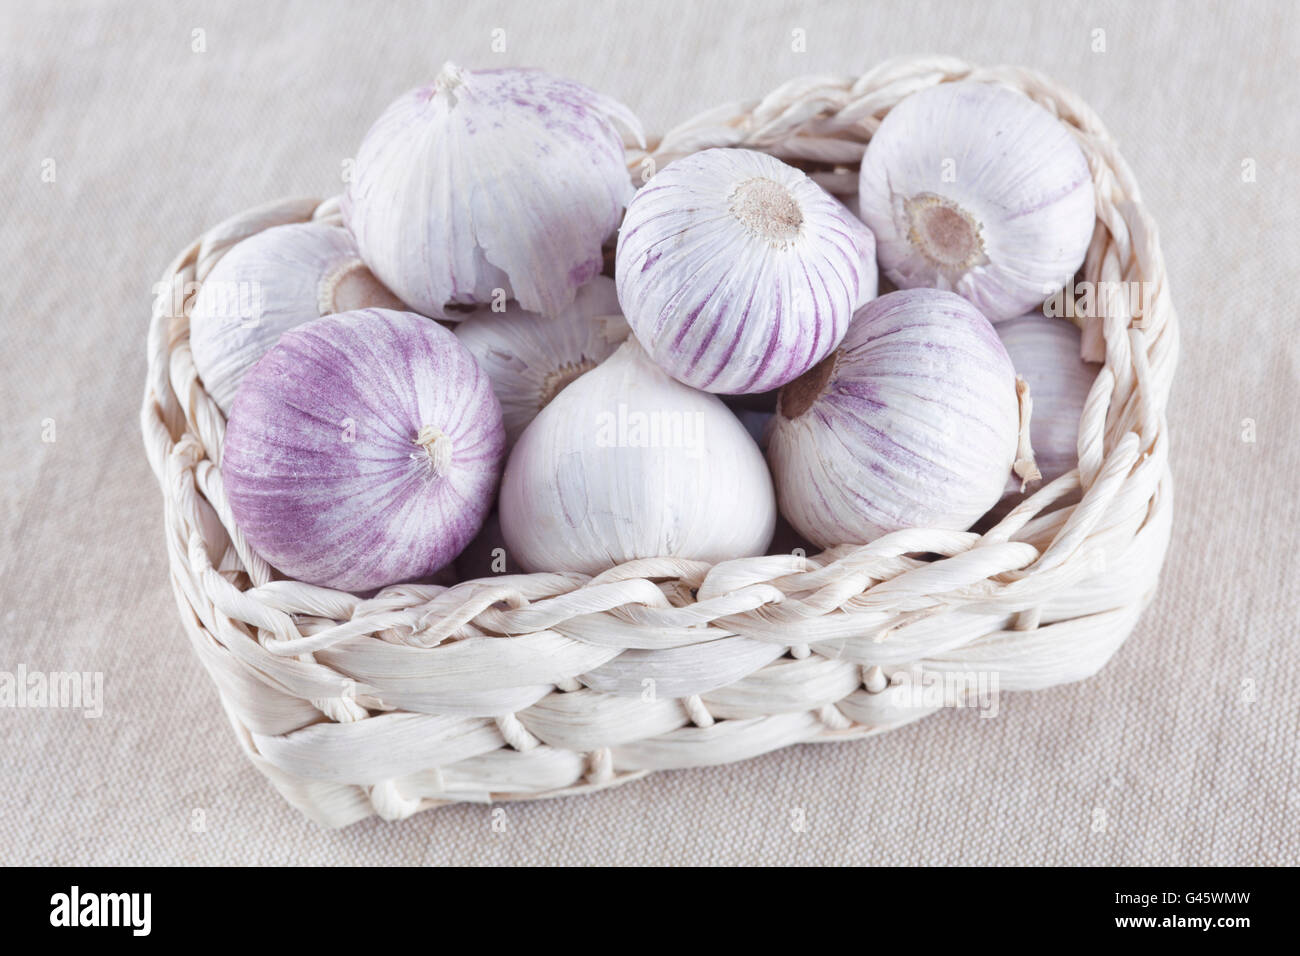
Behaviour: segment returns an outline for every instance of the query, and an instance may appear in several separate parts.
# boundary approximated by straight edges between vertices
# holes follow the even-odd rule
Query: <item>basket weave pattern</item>
[[[236,242],[274,225],[311,220],[339,221],[336,201],[288,200],[246,212],[206,232],[171,264],[151,322],[142,424],[148,458],[162,489],[172,585],[191,644],[213,678],[242,747],[291,803],[324,825],[343,826],[374,813],[393,820],[445,802],[526,799],[602,788],[659,770],[731,762],[798,742],[850,739],[893,728],[938,709],[916,695],[916,675],[938,675],[959,684],[993,674],[1000,690],[1033,689],[1081,679],[1098,671],[1125,639],[1153,592],[1169,538],[1171,500],[1165,408],[1177,355],[1176,321],[1156,236],[1130,171],[1096,116],[1084,103],[1037,73],[1011,68],[978,69],[945,57],[892,60],[852,81],[815,77],[791,81],[761,100],[712,110],[674,129],[649,151],[629,150],[628,167],[636,178],[680,156],[715,145],[760,149],[803,167],[833,193],[852,195],[863,147],[890,108],[911,92],[966,77],[1019,88],[1066,123],[1084,147],[1096,184],[1098,226],[1079,280],[1146,286],[1138,318],[1121,303],[1085,326],[1085,348],[1104,361],[1080,422],[1078,469],[1039,489],[986,534],[914,529],[814,556],[776,555],[721,563],[655,558],[630,562],[594,577],[571,573],[503,575],[457,585],[395,585],[370,599],[280,578],[251,550],[232,518],[219,471],[225,420],[196,375],[188,344],[187,302],[221,256]]]

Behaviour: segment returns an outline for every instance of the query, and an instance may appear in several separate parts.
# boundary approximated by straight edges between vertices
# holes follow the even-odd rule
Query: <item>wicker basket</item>
[[[1145,285],[1140,310],[1119,304],[1085,326],[1085,347],[1105,361],[1080,421],[1079,468],[1039,490],[985,534],[914,529],[810,557],[780,555],[709,564],[673,559],[634,560],[593,578],[571,573],[507,575],[456,584],[391,586],[372,599],[282,579],[250,549],[232,518],[218,470],[225,420],[196,375],[188,344],[187,302],[216,262],[235,242],[280,223],[339,219],[336,202],[283,201],[244,213],[208,231],[171,264],[150,327],[142,423],[148,458],[162,488],[172,582],[186,631],[212,677],[245,752],[292,804],[322,824],[341,827],[373,813],[394,820],[446,802],[526,799],[600,789],[659,770],[731,762],[799,742],[852,739],[896,727],[952,702],[953,691],[1034,689],[1082,679],[1097,671],[1125,639],[1151,596],[1169,539],[1171,499],[1165,407],[1177,356],[1177,329],[1156,237],[1129,169],[1091,109],[1039,74],[1012,68],[976,69],[954,59],[929,57],[893,60],[852,81],[815,77],[790,81],[762,100],[713,110],[671,131],[651,152],[628,152],[634,174],[709,146],[762,149],[808,170],[833,193],[852,195],[863,146],[892,105],[921,88],[965,77],[1020,89],[1070,125],[1089,159],[1097,188],[1097,229],[1079,281]]]

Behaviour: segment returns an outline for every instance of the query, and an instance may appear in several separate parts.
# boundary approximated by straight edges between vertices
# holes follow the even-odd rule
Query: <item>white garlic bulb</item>
[[[454,332],[487,374],[502,408],[508,446],[513,444],[534,416],[570,382],[599,364],[625,340],[630,332],[620,313],[613,279],[599,275],[576,293],[575,302],[551,318],[526,312],[511,302],[501,314],[481,309],[457,325]]]
[[[575,571],[593,574],[631,559],[666,556],[715,561],[763,554],[774,533],[776,510],[772,484],[761,454],[744,427],[718,398],[686,387],[661,371],[631,338],[606,361],[565,388],[526,428],[508,459],[500,496],[500,523],[510,557],[527,571]]]
[[[848,543],[865,544],[886,533],[910,527],[958,530],[967,528],[999,499],[1015,461],[1021,425],[1014,368],[992,327],[969,302],[947,291],[916,289],[890,293],[870,303],[856,315],[838,349],[814,369],[783,388],[767,451],[783,514],[795,529],[820,548]]]
[[[997,324],[995,328],[1018,374],[1028,383],[1032,400],[1030,435],[1035,458],[1044,483],[1052,480],[1076,467],[1080,420],[1087,396],[1101,366],[1081,359],[1081,334],[1078,328],[1068,321],[1031,313]],[[1006,490],[1020,492],[1020,482],[1013,479]]]
[[[1061,121],[1020,92],[992,84],[967,81],[946,83],[909,95],[888,113],[868,145],[860,167],[858,204],[861,218],[875,234],[882,269],[898,288],[929,287],[955,291],[973,304],[994,322],[1027,312],[1065,285],[1083,263],[1095,226],[1094,186],[1083,150]]]
[[[190,346],[195,367],[209,395],[227,415],[244,375],[288,330],[322,316],[372,307],[406,311],[406,307],[368,270],[348,232],[339,226],[320,223],[299,223],[270,228],[234,245],[209,272],[195,297],[190,316]]]
[[[855,309],[876,294],[875,244],[870,232],[837,201],[803,173],[766,154],[740,149],[708,149],[670,163],[635,195],[620,232],[615,264],[619,299],[634,334],[658,364],[681,382],[711,392],[733,394],[768,391],[792,380],[826,356],[840,341]]]
[[[644,144],[640,123],[625,106],[584,86],[531,69],[466,71],[448,62],[431,85],[411,91],[391,104],[367,133],[358,153],[342,211],[365,260],[386,284],[421,313],[442,318],[457,318],[446,306],[489,303],[499,288],[530,312],[555,315],[602,269],[601,243],[613,233],[633,192],[618,123]]]

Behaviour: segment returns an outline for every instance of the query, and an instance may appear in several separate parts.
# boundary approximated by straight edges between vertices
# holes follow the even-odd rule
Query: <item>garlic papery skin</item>
[[[502,408],[508,446],[513,444],[539,411],[568,384],[606,359],[629,335],[627,324],[620,314],[614,280],[599,275],[576,293],[575,302],[551,318],[528,313],[510,302],[502,313],[481,309],[457,325],[453,331],[487,374]]]
[[[573,571],[592,574],[636,558],[675,557],[713,562],[763,554],[772,537],[777,513],[772,483],[758,447],[730,410],[718,398],[683,386],[657,367],[634,339],[629,339],[606,361],[565,388],[525,430],[508,458],[500,496],[500,523],[508,553],[525,571]]]
[[[644,145],[640,123],[625,106],[584,86],[531,69],[466,71],[448,62],[432,84],[412,91],[392,103],[367,133],[358,152],[342,211],[367,264],[387,285],[419,312],[441,318],[460,318],[448,305],[489,304],[499,289],[529,311],[554,316],[573,301],[576,291],[602,270],[602,242],[615,231],[633,191],[619,125]]]
[[[906,528],[966,529],[1000,498],[1016,457],[1021,418],[1012,363],[991,325],[966,300],[946,291],[917,289],[890,293],[870,303],[856,315],[838,349],[814,369],[783,388],[767,451],[782,513],[797,531],[819,547],[868,543],[881,535]]]
[[[213,267],[196,294],[190,314],[190,347],[195,367],[207,391],[225,415],[229,413],[237,389],[245,374],[279,339],[284,332],[322,316],[366,308],[382,308],[405,311],[406,307],[367,269],[348,231],[338,226],[321,223],[301,223],[273,227],[235,244]]]
[[[749,150],[714,148],[679,159],[665,167],[633,198],[619,235],[615,266],[619,300],[633,333],[657,363],[679,381],[709,392],[735,394],[768,391],[793,380],[826,356],[839,342],[855,309],[876,293],[875,243],[869,231],[845,207],[803,173],[770,156]]]
[[[1081,331],[1068,321],[1032,313],[996,324],[995,328],[1018,374],[1028,383],[1032,402],[1030,434],[1035,459],[1045,484],[1076,467],[1080,421],[1087,397],[1101,366],[1081,359]],[[1008,482],[1007,492],[1020,492],[1020,481]]]
[[[859,171],[859,215],[875,234],[881,268],[898,288],[930,287],[958,292],[993,322],[1024,314],[1063,286],[1083,263],[1096,222],[1094,185],[1086,157],[1064,123],[1022,93],[995,84],[969,81],[946,83],[909,95],[888,113],[868,145]]]

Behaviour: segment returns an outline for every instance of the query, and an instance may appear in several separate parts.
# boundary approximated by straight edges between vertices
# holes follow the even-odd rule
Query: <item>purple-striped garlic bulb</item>
[[[795,379],[828,355],[841,339],[854,310],[876,294],[875,243],[869,231],[836,200],[803,173],[768,155],[748,150],[714,148],[679,159],[662,169],[632,200],[619,235],[615,266],[619,300],[633,333],[657,364],[682,383],[713,393],[736,394],[768,391]]]
[[[1018,375],[1028,383],[1032,404],[1030,434],[1035,460],[1045,484],[1076,467],[1080,421],[1086,400],[1101,365],[1081,359],[1081,332],[1069,321],[1031,313],[999,323],[995,327]],[[1008,485],[1007,492],[1021,492],[1020,480],[1013,479]]]
[[[947,291],[918,289],[888,293],[859,310],[838,348],[808,373],[783,388],[767,451],[782,513],[795,529],[819,547],[867,543],[884,534],[906,528],[967,529],[999,499],[1017,456],[1020,417],[1015,371],[991,324],[967,301]]]
[[[208,393],[224,413],[228,413],[243,375],[276,343],[283,332],[324,315],[371,307],[405,310],[405,306],[367,269],[348,231],[339,226],[315,222],[284,225],[268,229],[236,244],[218,262],[204,280],[191,308],[190,345],[194,364]]]
[[[500,313],[485,308],[478,310],[456,326],[454,333],[488,375],[502,409],[508,447],[512,446],[527,425],[568,383],[596,366],[616,350],[630,332],[620,313],[613,279],[599,275],[578,292],[574,302],[554,317],[540,317],[509,302]]]
[[[625,106],[584,86],[533,69],[464,70],[448,62],[431,85],[412,90],[391,104],[367,133],[356,156],[352,179],[343,204],[344,216],[369,267],[408,304],[424,314],[453,320],[461,317],[447,306],[485,304],[504,294],[529,311],[553,317],[574,300],[575,292],[602,271],[602,242],[614,232],[633,191],[619,126],[644,145],[640,123]]]
[[[448,564],[478,532],[493,503],[505,446],[501,412],[487,377],[451,332],[429,319],[409,313],[371,309],[322,318],[287,332],[245,377],[231,410],[222,451],[221,473],[234,517],[253,549],[282,573],[309,583],[361,592],[427,576]]]
[[[1095,227],[1095,196],[1089,165],[1078,142],[1058,118],[1020,92],[990,83],[966,81],[939,84],[906,97],[887,114],[865,151],[859,174],[859,215],[875,234],[881,268],[898,288],[930,287],[958,292],[994,322],[1020,315],[1046,300],[1071,279],[1083,262]]]

